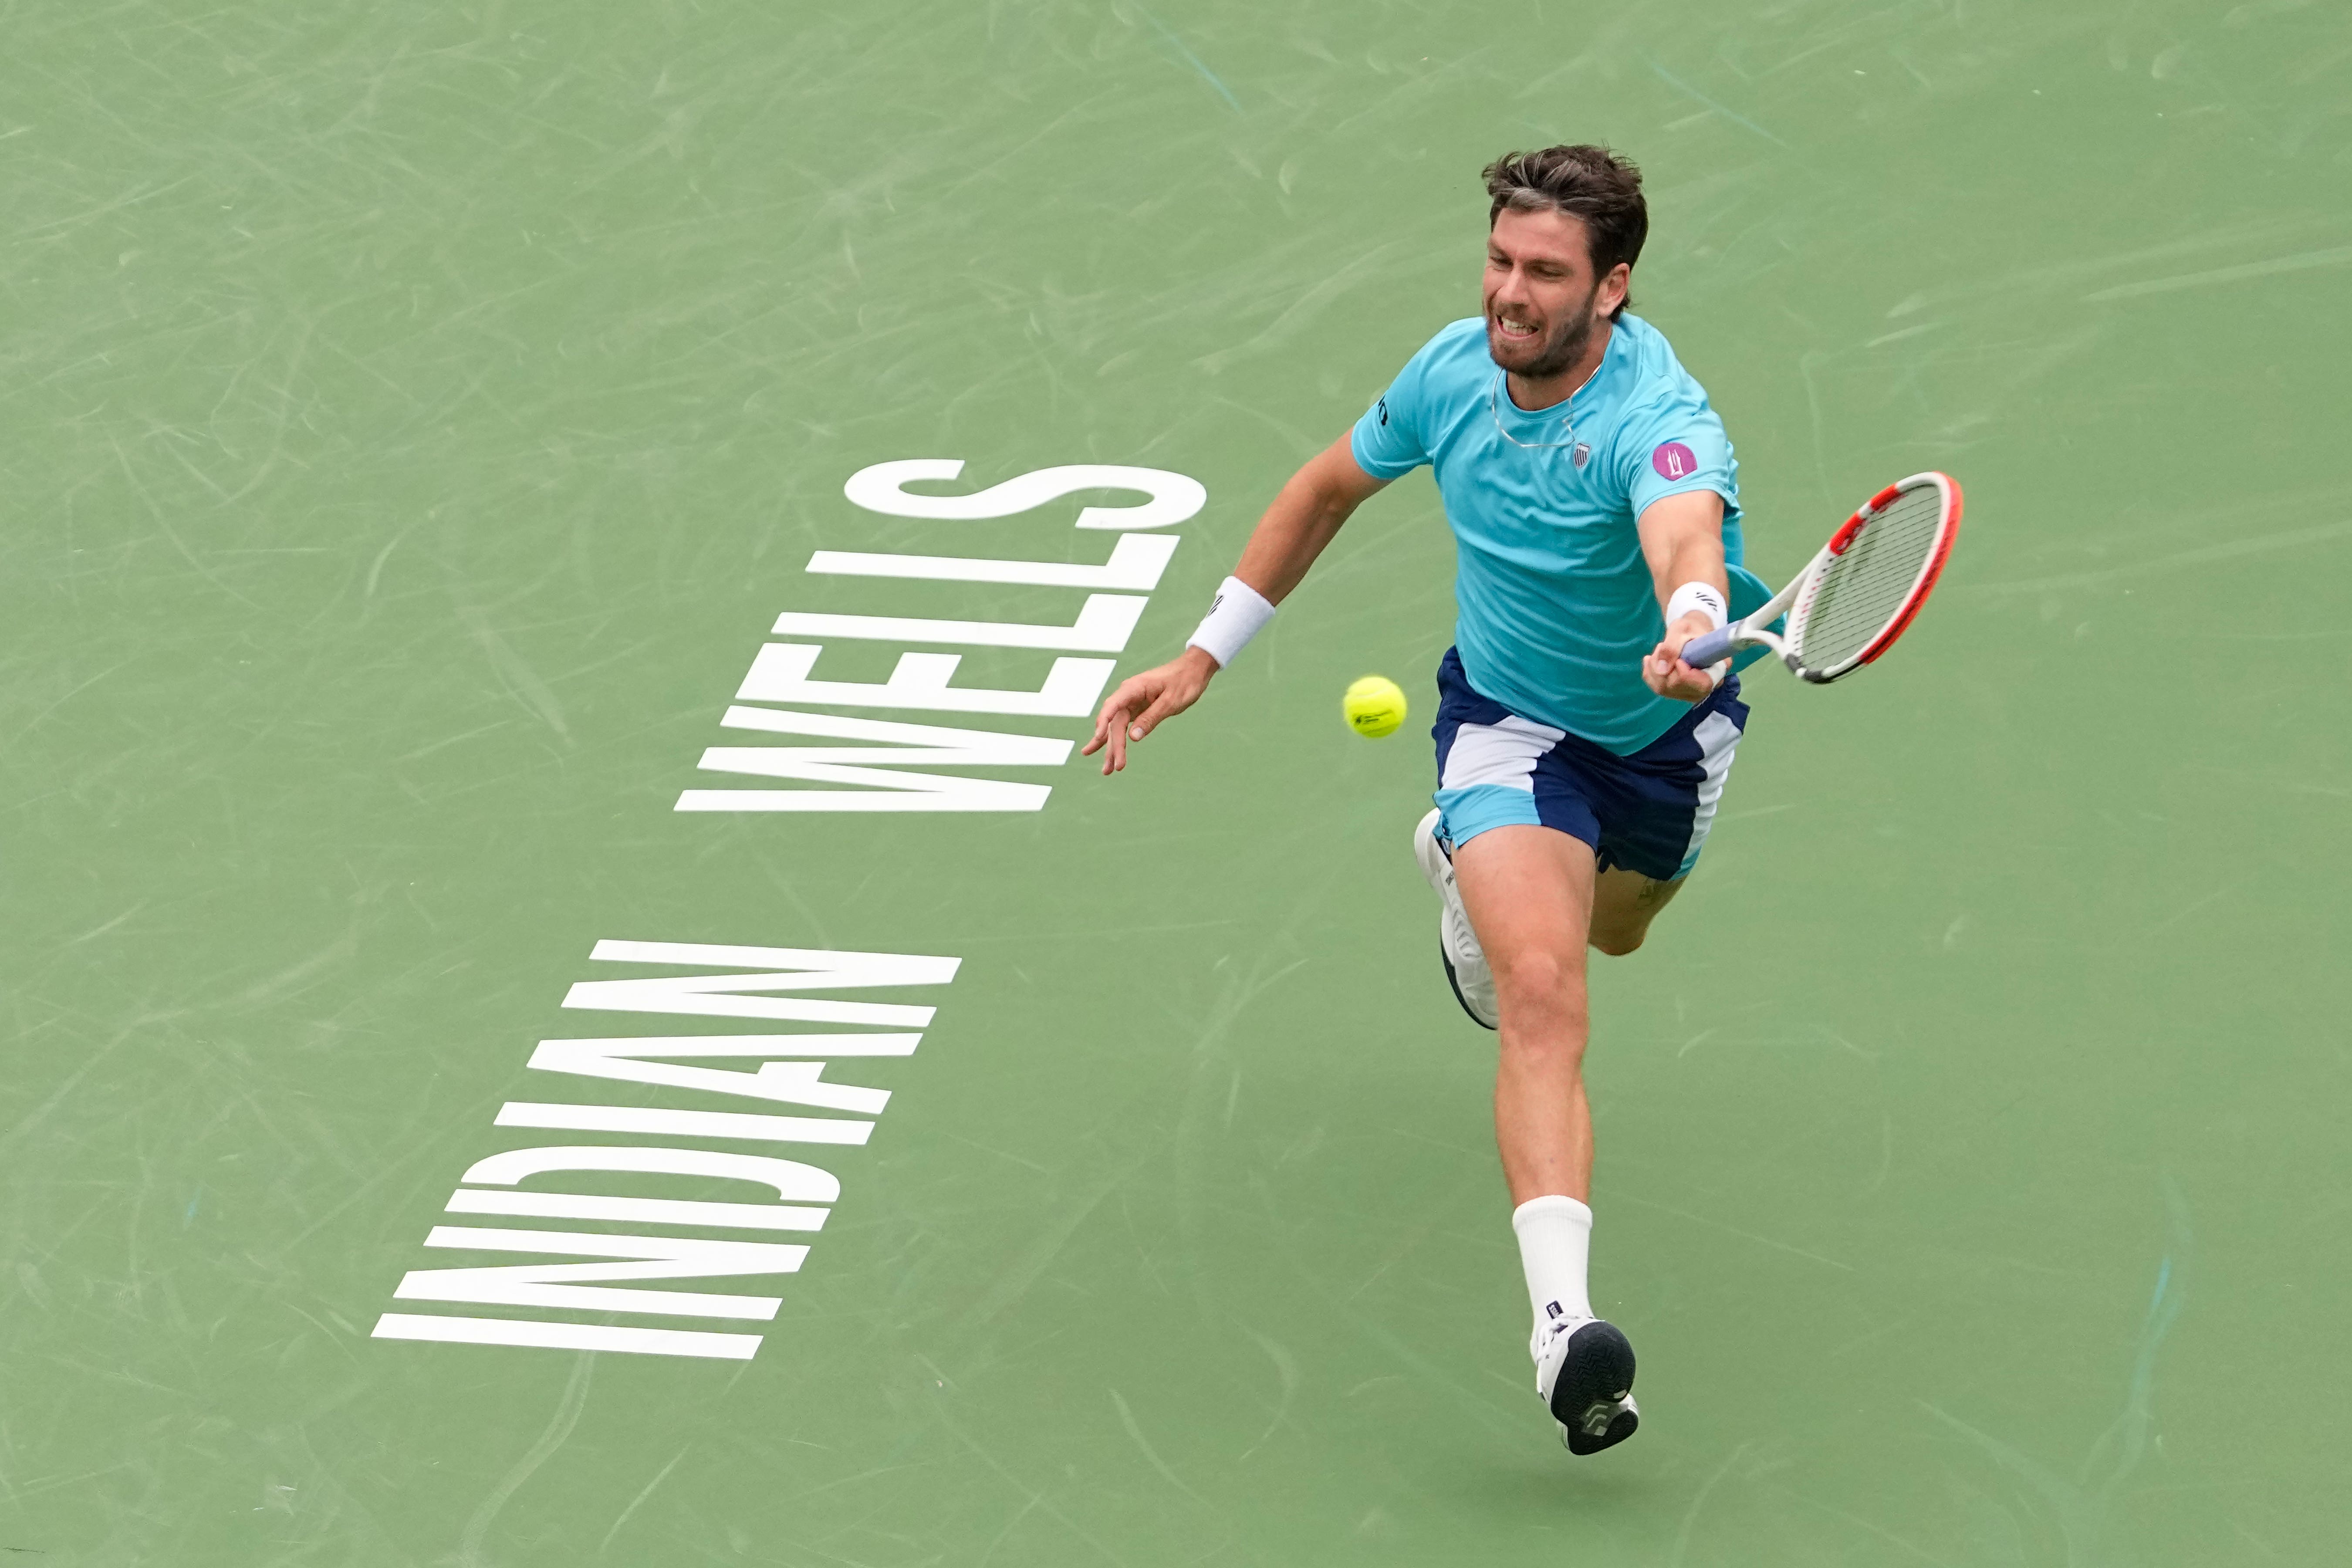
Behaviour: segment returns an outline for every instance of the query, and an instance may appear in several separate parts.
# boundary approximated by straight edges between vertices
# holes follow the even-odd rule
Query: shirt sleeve
[[[1723,497],[1727,526],[1738,517],[1736,459],[1720,419],[1695,386],[1670,391],[1630,414],[1619,436],[1616,457],[1633,514],[1637,518],[1648,508],[1667,496],[1709,489]]]
[[[1373,478],[1391,481],[1432,460],[1423,435],[1423,416],[1425,408],[1423,363],[1429,349],[1425,347],[1401,370],[1390,388],[1354,425],[1350,444],[1352,455],[1359,467]]]

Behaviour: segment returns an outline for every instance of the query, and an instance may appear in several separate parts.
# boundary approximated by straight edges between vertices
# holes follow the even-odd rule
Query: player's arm
[[[1694,490],[1663,498],[1643,511],[1637,522],[1641,545],[1660,605],[1666,615],[1665,637],[1643,661],[1644,683],[1661,695],[1689,702],[1701,701],[1714,690],[1715,678],[1681,661],[1680,649],[1692,638],[1724,624],[1728,605],[1726,566],[1722,538],[1723,499],[1712,490]],[[1704,595],[1686,585],[1713,590],[1714,604],[1706,606]]]
[[[1232,574],[1270,604],[1279,605],[1296,587],[1354,510],[1388,482],[1368,475],[1353,458],[1349,436],[1344,435],[1294,473],[1262,517]],[[1183,711],[1197,701],[1219,667],[1214,658],[1199,647],[1188,646],[1176,659],[1127,679],[1101,706],[1091,740],[1081,749],[1085,756],[1108,748],[1101,770],[1106,775],[1125,768],[1127,745],[1146,737],[1163,719]]]

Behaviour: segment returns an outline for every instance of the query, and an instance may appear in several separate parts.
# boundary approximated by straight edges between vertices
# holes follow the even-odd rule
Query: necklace
[[[1564,431],[1565,439],[1555,441],[1524,441],[1512,435],[1500,418],[1499,401],[1507,373],[1498,367],[1489,393],[1490,416],[1498,433],[1510,444],[1528,449],[1570,447],[1576,444],[1572,424]],[[1606,359],[1605,349],[1602,358],[1559,406],[1565,408],[1591,383]],[[1564,414],[1560,416],[1565,420],[1570,416]]]

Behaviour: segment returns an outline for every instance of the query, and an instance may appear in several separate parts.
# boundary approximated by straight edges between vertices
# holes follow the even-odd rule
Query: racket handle
[[[1694,637],[1684,647],[1680,656],[1684,662],[1696,668],[1705,668],[1729,656],[1733,652],[1738,633],[1737,624]]]

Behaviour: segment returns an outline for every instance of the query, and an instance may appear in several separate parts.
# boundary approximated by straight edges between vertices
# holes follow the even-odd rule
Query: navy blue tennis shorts
[[[1441,837],[1456,847],[1486,830],[1508,825],[1544,826],[1569,834],[1592,847],[1601,869],[1622,866],[1657,880],[1675,880],[1693,869],[1709,830],[1748,713],[1733,676],[1649,746],[1624,757],[1570,732],[1517,716],[1470,687],[1456,651],[1449,648],[1437,669],[1439,709],[1433,729],[1440,786],[1433,796],[1442,814]]]

